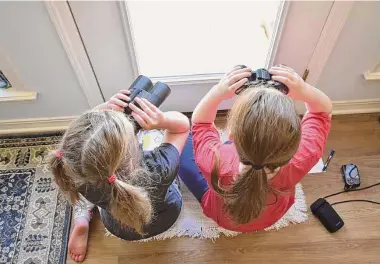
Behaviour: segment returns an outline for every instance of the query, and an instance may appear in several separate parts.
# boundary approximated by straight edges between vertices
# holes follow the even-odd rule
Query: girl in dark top
[[[64,135],[58,149],[50,157],[50,166],[56,182],[60,189],[70,200],[75,205],[74,222],[74,228],[71,234],[69,244],[69,253],[72,259],[78,262],[82,262],[86,256],[89,225],[92,207],[98,206],[103,223],[112,234],[126,240],[137,240],[154,236],[163,232],[170,228],[178,218],[182,204],[181,195],[175,182],[179,166],[179,157],[188,136],[189,126],[189,121],[184,115],[178,112],[162,112],[146,100],[136,99],[141,109],[132,104],[128,104],[122,101],[130,101],[128,90],[122,90],[107,102],[80,116],[72,123]],[[152,151],[143,152],[139,146],[133,123],[121,112],[128,105],[133,111],[132,116],[143,129],[164,129],[164,143]]]

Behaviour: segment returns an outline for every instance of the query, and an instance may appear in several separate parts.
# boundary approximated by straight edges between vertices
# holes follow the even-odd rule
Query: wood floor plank
[[[262,231],[249,234],[243,234],[232,238],[222,237],[214,242],[207,240],[179,238],[162,241],[154,241],[146,243],[133,243],[115,238],[105,236],[104,227],[96,213],[91,225],[88,256],[84,263],[98,264],[133,263],[145,264],[178,263],[197,263],[201,264],[214,263],[228,264],[233,263],[324,263],[380,263],[380,206],[366,203],[347,203],[334,207],[346,223],[340,232],[333,234],[328,233],[320,223],[311,214],[308,221],[302,224],[292,225],[278,231],[266,232]],[[302,181],[308,205],[320,197],[343,190],[343,183],[340,171],[341,165],[352,162],[358,164],[363,187],[380,181],[380,126],[378,119],[380,114],[370,114],[333,117],[332,130],[328,140],[324,155],[325,160],[332,148],[337,152],[326,173],[307,175]],[[380,201],[380,186],[360,192],[347,193],[327,199],[332,202],[350,199],[371,199]],[[217,119],[218,126],[223,127],[225,123],[225,115]]]

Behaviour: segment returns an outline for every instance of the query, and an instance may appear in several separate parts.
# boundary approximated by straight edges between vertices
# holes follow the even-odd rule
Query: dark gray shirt
[[[118,221],[113,218],[109,212],[109,206],[110,196],[109,192],[104,191],[97,188],[93,185],[86,185],[79,188],[80,193],[89,201],[101,208],[100,212],[101,218],[105,226],[110,232],[116,236],[126,240],[138,240],[154,236],[163,232],[170,228],[176,221],[180,213],[182,205],[182,197],[175,180],[178,173],[180,157],[178,150],[171,144],[164,143],[152,151],[144,151],[142,161],[143,165],[152,173],[152,188],[146,188],[152,201],[152,205],[154,209],[154,214],[151,223],[145,226],[143,230],[144,234],[143,236],[139,234],[132,228],[124,227],[120,225]]]

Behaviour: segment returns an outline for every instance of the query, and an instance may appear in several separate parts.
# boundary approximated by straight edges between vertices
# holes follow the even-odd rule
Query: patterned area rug
[[[0,264],[58,264],[65,263],[67,247],[67,242],[71,216],[71,207],[60,194],[53,182],[51,175],[47,170],[45,158],[49,150],[54,149],[54,145],[58,143],[60,136],[36,136],[38,137],[0,138],[0,256]]]

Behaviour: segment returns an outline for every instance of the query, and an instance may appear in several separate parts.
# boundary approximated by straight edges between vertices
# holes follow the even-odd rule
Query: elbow
[[[195,109],[194,111],[191,118],[191,123],[197,123],[197,115]]]
[[[331,115],[333,107],[332,102],[330,98],[329,97],[326,105],[327,111],[325,111]]]
[[[184,117],[182,127],[183,133],[189,133],[190,129],[190,121],[188,117],[184,115],[183,114],[183,119]]]

